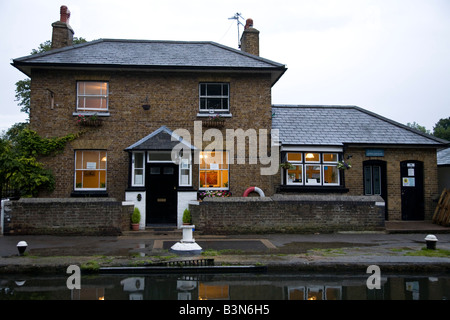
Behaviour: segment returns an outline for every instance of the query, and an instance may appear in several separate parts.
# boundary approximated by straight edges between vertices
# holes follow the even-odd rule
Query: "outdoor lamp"
[[[427,247],[427,249],[435,250],[436,248],[436,244],[438,240],[436,236],[430,234],[426,236],[425,239]]]
[[[28,245],[27,246],[27,242],[23,241],[19,241],[21,242],[18,242],[17,246],[19,253],[19,255],[23,255]]]

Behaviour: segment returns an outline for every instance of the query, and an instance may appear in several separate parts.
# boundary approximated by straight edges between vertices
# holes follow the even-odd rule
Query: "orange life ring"
[[[247,197],[251,192],[257,192],[260,196],[261,197],[265,197],[265,194],[264,193],[260,188],[256,187],[248,187],[250,188],[246,189],[243,195],[243,197]]]

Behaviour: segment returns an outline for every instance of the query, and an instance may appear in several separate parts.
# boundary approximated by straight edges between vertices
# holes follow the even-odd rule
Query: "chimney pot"
[[[246,20],[246,24],[244,28],[245,29],[247,29],[253,27],[253,19],[250,18]]]
[[[68,24],[69,22],[70,15],[70,11],[69,11],[67,6],[64,5],[60,7],[60,21]]]

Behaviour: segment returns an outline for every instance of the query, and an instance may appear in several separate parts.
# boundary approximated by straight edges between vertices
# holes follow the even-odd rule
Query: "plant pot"
[[[139,223],[135,224],[132,223],[131,226],[133,231],[138,231],[139,229]]]

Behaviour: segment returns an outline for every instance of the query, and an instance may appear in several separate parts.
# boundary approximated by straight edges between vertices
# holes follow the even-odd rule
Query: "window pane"
[[[224,96],[228,96],[228,84],[223,84],[222,91],[222,95]]]
[[[337,166],[327,165],[328,166],[324,166],[324,184],[338,184],[339,182],[339,171],[337,168]]]
[[[323,161],[326,162],[336,162],[338,161],[338,157],[337,153],[324,153],[323,156]]]
[[[299,162],[303,161],[302,160],[302,153],[288,153],[287,157],[288,161]]]
[[[371,195],[372,193],[372,171],[370,166],[365,166],[364,169],[364,183],[365,195]]]
[[[303,178],[302,171],[303,167],[302,165],[298,165],[293,169],[288,170],[287,174],[288,176],[288,184],[302,184],[303,182]]]
[[[382,194],[381,193],[381,175],[380,177],[381,170],[379,166],[373,166],[373,194],[378,195]]]
[[[163,174],[166,175],[173,175],[174,173],[174,168],[170,167],[164,167],[163,170]]]
[[[200,95],[202,96],[206,96],[206,86],[208,85],[204,84],[200,84]]]
[[[321,182],[320,178],[321,176],[321,166],[319,165],[305,165],[305,176],[306,184],[315,185],[315,184],[319,184],[320,186]]]
[[[144,154],[142,153],[135,153],[134,156],[134,167],[137,168],[143,168],[144,166]]]
[[[153,175],[159,175],[160,173],[160,167],[151,167],[150,170],[150,174]]]
[[[149,161],[153,161],[157,162],[162,161],[172,161],[171,156],[171,152],[169,151],[167,152],[149,152]]]
[[[210,96],[222,96],[222,84],[208,84],[207,87],[207,95]]]
[[[306,153],[305,156],[305,161],[308,162],[320,162],[320,154],[318,153]]]
[[[208,98],[207,101],[207,109],[222,109],[222,99],[220,98]]]

